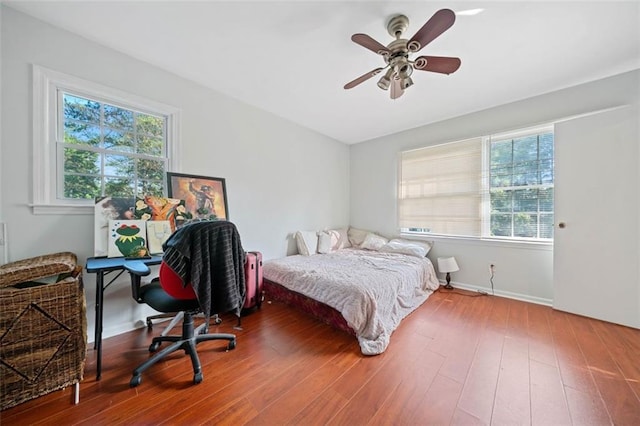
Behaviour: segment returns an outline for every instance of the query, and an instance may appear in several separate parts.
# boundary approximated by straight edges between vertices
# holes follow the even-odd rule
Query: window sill
[[[553,241],[536,241],[512,239],[507,239],[480,237],[446,236],[403,232],[399,234],[404,238],[411,238],[419,240],[436,241],[443,241],[459,243],[471,245],[502,247],[521,249],[548,250],[553,250]]]
[[[30,204],[29,207],[31,207],[34,215],[93,215],[95,210],[94,205],[63,204]]]

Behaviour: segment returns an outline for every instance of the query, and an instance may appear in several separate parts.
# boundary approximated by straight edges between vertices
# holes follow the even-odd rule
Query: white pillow
[[[304,256],[309,256],[317,253],[318,247],[318,237],[316,231],[297,231],[295,235],[298,250],[300,254]]]
[[[331,250],[338,250],[343,248],[352,247],[348,237],[348,233],[347,228],[343,228],[339,229],[326,230],[322,232],[329,234],[331,238]]]
[[[321,254],[331,253],[332,249],[332,236],[328,232],[324,231],[319,233],[318,234],[318,243],[317,252]]]
[[[423,241],[404,239],[393,239],[389,241],[389,244],[394,242],[394,248],[406,247],[417,246],[422,248],[425,252],[424,257],[428,254],[431,249],[433,245],[433,242],[427,241]]]
[[[390,241],[382,247],[379,251],[382,252],[394,253],[398,253],[420,257],[425,257],[429,251],[425,248],[425,244],[416,243],[404,240],[395,239]]]
[[[363,242],[359,248],[378,251],[386,244],[389,243],[387,239],[379,235],[372,233],[368,233]]]
[[[355,247],[360,247],[364,241],[366,237],[370,232],[370,231],[354,228],[350,227],[348,230],[348,239],[351,245]]]

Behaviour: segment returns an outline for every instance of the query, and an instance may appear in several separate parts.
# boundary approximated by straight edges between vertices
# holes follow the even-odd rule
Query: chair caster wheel
[[[222,319],[218,317],[216,317],[214,321],[214,324],[218,325],[222,323]]]
[[[147,318],[146,323],[148,330],[152,330],[153,326],[152,320]]]
[[[135,376],[135,375],[131,378],[130,383],[130,387],[136,387],[140,384],[142,380],[140,375]]]
[[[227,350],[231,350],[235,349],[236,345],[236,340],[231,340],[228,345]]]
[[[194,374],[194,376],[193,380],[194,384],[198,384],[202,382],[203,378],[203,374],[201,372],[199,373]]]
[[[149,347],[149,352],[153,353],[157,351],[159,349],[161,342],[153,342]]]

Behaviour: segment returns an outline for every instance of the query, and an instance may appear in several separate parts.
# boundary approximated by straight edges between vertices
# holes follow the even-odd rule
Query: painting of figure
[[[206,220],[228,220],[228,211],[225,179],[223,178],[201,176],[172,173],[170,171],[167,175],[168,191],[169,197],[184,200],[186,211],[191,215],[193,219]]]

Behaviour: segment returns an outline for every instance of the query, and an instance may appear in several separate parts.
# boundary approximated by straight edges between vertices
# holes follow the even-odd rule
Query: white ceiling
[[[638,1],[501,2],[353,1],[176,1],[4,1],[11,7],[255,106],[348,144],[355,143],[634,69],[640,68],[640,5]],[[393,100],[377,86],[375,77],[350,90],[344,90],[343,85],[366,72],[384,65],[383,58],[349,40],[353,33],[366,33],[386,46],[392,39],[386,30],[386,21],[393,15],[401,13],[409,16],[410,24],[405,38],[409,38],[440,8],[450,8],[456,12],[480,8],[485,10],[474,16],[458,16],[454,25],[441,36],[420,51],[420,55],[456,56],[462,59],[461,69],[450,75],[416,71],[413,76],[414,83],[400,99]]]

